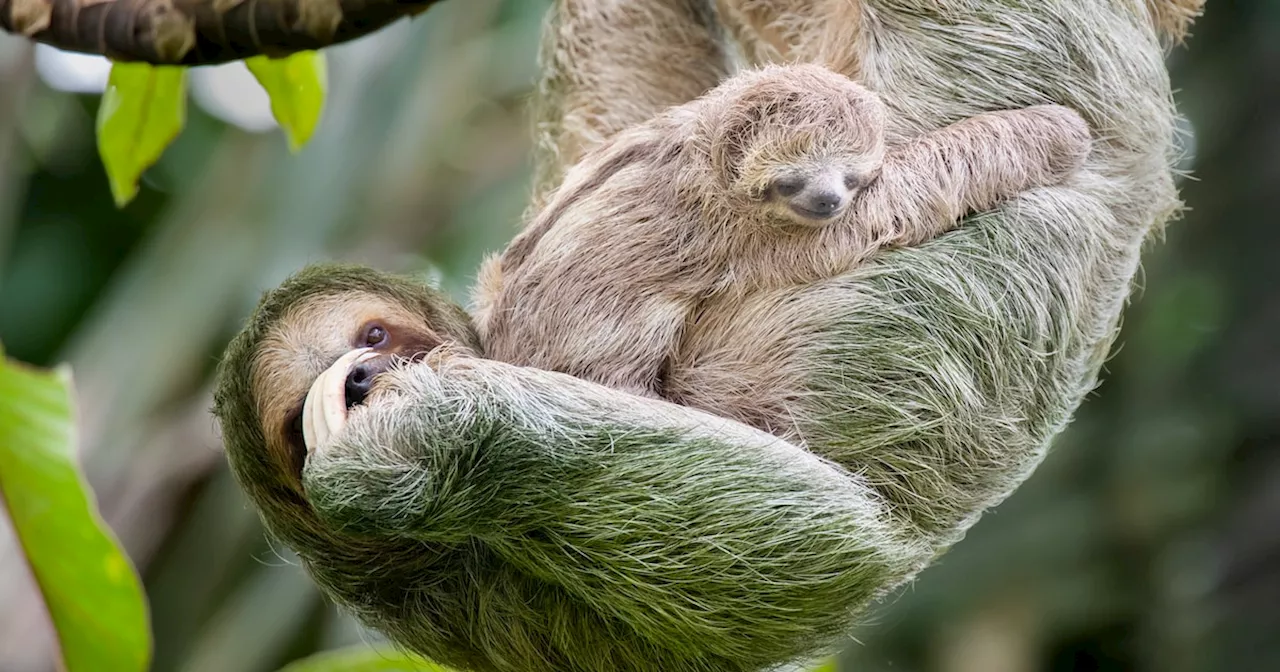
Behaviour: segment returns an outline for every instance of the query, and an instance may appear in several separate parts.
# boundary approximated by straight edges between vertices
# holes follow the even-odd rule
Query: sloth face
[[[345,366],[345,378],[333,393],[339,395],[337,411],[341,412],[368,401],[380,374],[396,364],[415,361],[452,339],[435,328],[423,314],[373,292],[351,292],[313,296],[292,307],[264,337],[252,365],[252,384],[257,402],[257,410],[270,455],[291,480],[299,483],[309,444],[304,407],[314,401],[316,381],[340,360],[359,358]]]
[[[776,172],[777,176],[769,180],[761,195],[766,209],[775,218],[782,222],[806,226],[823,226],[839,218],[862,190],[874,180],[877,174],[875,170],[866,167],[863,162],[847,161],[818,161],[781,167]]]
[[[714,143],[722,180],[736,198],[757,204],[767,220],[784,225],[823,226],[839,219],[859,193],[879,176],[885,153],[885,108],[877,95],[843,76],[815,65],[763,72],[722,104],[723,116]]]
[[[838,221],[862,191],[879,177],[884,149],[873,141],[865,144],[850,142],[842,146],[832,146],[850,139],[846,136],[835,138],[791,132],[756,142],[743,158],[739,175],[739,189],[745,191],[748,198],[757,203],[765,219],[775,224],[820,227]]]

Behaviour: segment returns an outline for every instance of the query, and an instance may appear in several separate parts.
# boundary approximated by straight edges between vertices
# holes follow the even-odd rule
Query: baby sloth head
[[[749,203],[767,219],[775,223],[822,227],[843,214],[859,192],[878,177],[884,156],[884,107],[878,96],[844,76],[817,65],[770,66],[738,79],[739,85],[723,88],[718,105],[722,114],[712,115],[715,126],[710,129],[712,159],[723,186],[728,189],[733,201]]]

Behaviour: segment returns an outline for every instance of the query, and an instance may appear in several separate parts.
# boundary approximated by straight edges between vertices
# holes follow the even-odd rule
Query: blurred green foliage
[[[0,352],[0,498],[11,521],[22,554],[37,581],[59,641],[60,659],[68,672],[92,672],[96,670],[146,672],[151,652],[148,616],[139,578],[98,514],[76,462],[70,379],[68,371],[45,372],[4,360]]]
[[[161,67],[135,62],[113,64],[98,108],[96,134],[98,149],[116,205],[123,208],[137,196],[141,175],[154,165],[186,124],[188,67]],[[273,118],[285,133],[291,151],[296,153],[311,138],[321,118],[327,86],[327,67],[323,53],[304,51],[281,58],[259,56],[245,60],[243,64],[268,94]]]
[[[515,231],[528,189],[529,122],[525,112],[545,0],[472,0],[447,4],[379,35],[328,51],[330,89],[324,116],[311,142],[294,157],[280,131],[251,134],[191,105],[185,130],[143,179],[137,199],[117,211],[93,144],[99,97],[54,92],[38,81],[27,44],[0,39],[0,338],[18,360],[44,365],[68,361],[75,369],[84,463],[106,518],[143,574],[154,622],[155,671],[268,672],[312,653],[378,639],[323,603],[286,549],[272,547],[226,470],[209,409],[209,375],[222,347],[262,291],[308,261],[337,258],[438,277],[441,286],[463,301],[482,255],[501,248]],[[845,654],[841,669],[940,672],[1119,671],[1214,672],[1280,670],[1280,352],[1280,287],[1274,267],[1280,240],[1280,5],[1271,0],[1212,1],[1188,45],[1169,57],[1179,104],[1190,120],[1182,195],[1192,208],[1147,253],[1144,276],[1102,385],[1035,476],[915,583],[869,618]],[[34,672],[50,670],[48,628],[26,572],[0,536],[0,670]]]

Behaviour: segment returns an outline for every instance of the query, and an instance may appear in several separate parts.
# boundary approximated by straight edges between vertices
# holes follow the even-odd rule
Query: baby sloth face
[[[772,216],[787,222],[808,226],[822,226],[842,215],[860,191],[874,179],[875,171],[869,167],[848,162],[816,161],[815,162],[784,166],[768,183],[761,194],[766,208]]]
[[[879,177],[885,154],[885,107],[875,93],[839,74],[816,65],[765,67],[753,75],[739,78],[738,88],[725,91],[721,118],[712,146],[722,178],[736,202],[746,205],[772,224],[818,227],[838,221],[861,191]]]

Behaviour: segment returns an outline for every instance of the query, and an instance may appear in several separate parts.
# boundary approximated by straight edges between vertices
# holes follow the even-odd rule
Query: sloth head
[[[751,203],[773,222],[821,227],[842,214],[859,192],[878,177],[885,150],[885,109],[877,95],[847,78],[818,65],[770,66],[741,79],[741,85],[723,90],[708,101],[713,112],[704,116],[713,166],[722,187],[728,190],[733,201]]]
[[[395,364],[415,361],[443,344],[479,352],[479,342],[466,311],[422,283],[357,266],[317,265],[306,268],[264,296],[245,327],[229,345],[218,370],[214,410],[220,424],[229,461],[239,481],[259,507],[273,533],[285,537],[310,532],[324,534],[308,508],[301,484],[306,455],[302,423],[303,405],[315,379],[345,354],[362,349],[369,353],[348,375],[344,392],[347,407],[366,402],[378,374]],[[315,539],[283,539],[287,542],[313,543]]]

